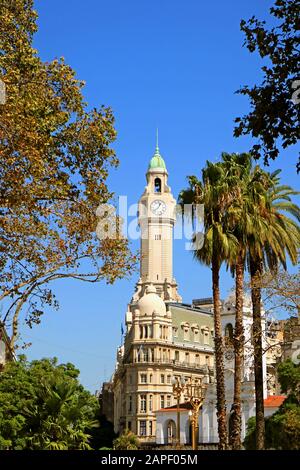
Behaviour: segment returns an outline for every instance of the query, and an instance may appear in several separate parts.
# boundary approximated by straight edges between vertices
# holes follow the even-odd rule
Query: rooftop
[[[275,396],[270,396],[265,399],[264,402],[264,406],[267,407],[278,407],[282,405],[286,398],[286,396],[280,395],[282,396],[278,396],[274,395]]]

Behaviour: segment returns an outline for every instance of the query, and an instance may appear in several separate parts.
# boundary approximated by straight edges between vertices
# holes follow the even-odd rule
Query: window
[[[199,331],[200,330],[196,329],[194,331],[194,340],[195,342],[199,342]]]
[[[152,436],[153,432],[153,423],[151,420],[149,423],[149,435]]]
[[[154,185],[154,192],[157,193],[161,193],[161,179],[159,178],[155,178]]]
[[[144,327],[140,326],[140,338],[143,338],[143,328]]]
[[[151,349],[151,362],[154,362],[154,349]]]
[[[206,361],[206,365],[210,366],[210,356],[207,356],[205,357]]]
[[[165,377],[162,373],[161,378],[161,384],[164,384],[165,382]]]
[[[130,430],[132,429],[132,425],[131,421],[128,421],[127,427],[129,431]]]
[[[163,360],[164,362],[167,361],[167,350],[165,349],[163,349]]]
[[[228,338],[229,341],[233,341],[233,325],[230,323],[226,325],[225,330],[225,337]]]
[[[150,374],[149,379],[149,383],[152,383],[152,376],[153,378],[152,374]]]
[[[131,413],[132,411],[132,397],[130,394],[129,399],[128,408],[128,412]]]
[[[140,383],[147,383],[147,374],[143,374],[143,372],[140,376]]]
[[[183,330],[183,336],[185,341],[189,341],[190,339],[190,327],[189,323],[185,322],[187,323],[182,324],[181,326]]]
[[[149,338],[152,338],[153,336],[153,326],[151,325],[148,326],[149,334]]]
[[[178,336],[178,327],[173,327],[173,336],[176,337]]]
[[[167,398],[167,407],[170,407],[171,405],[171,395],[168,395]]]
[[[209,344],[209,331],[210,331],[208,326],[205,326],[201,328],[201,329],[203,333],[203,340],[204,344]]]
[[[175,361],[179,361],[179,351],[175,351]]]
[[[132,375],[130,375],[129,374],[128,379],[129,384],[132,384]]]
[[[188,365],[189,361],[189,353],[185,353],[185,363],[187,363]]]
[[[164,395],[161,395],[160,398],[160,404],[161,408],[164,408],[165,406],[165,399]]]
[[[144,352],[144,356],[143,354],[144,360],[143,358],[144,362],[148,362],[149,358],[148,349],[145,349]]]
[[[156,234],[155,236],[155,240],[159,240],[160,241],[162,239],[161,234]]]
[[[152,411],[153,409],[153,397],[151,394],[149,397],[149,411]]]
[[[142,413],[146,413],[146,395],[141,395],[140,398],[140,412]]]
[[[162,336],[162,325],[160,325],[159,328],[159,337],[161,340]]]
[[[140,436],[146,436],[146,422],[147,421],[144,420],[140,421]]]
[[[170,384],[171,384],[171,375],[168,375],[167,378],[167,383]]]

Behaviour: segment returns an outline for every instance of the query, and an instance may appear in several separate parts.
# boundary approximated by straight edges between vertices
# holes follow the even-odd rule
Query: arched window
[[[228,323],[225,328],[225,337],[228,338],[231,342],[233,339],[233,327],[231,323]]]
[[[155,178],[154,185],[154,192],[157,193],[161,193],[161,179],[159,178]]]

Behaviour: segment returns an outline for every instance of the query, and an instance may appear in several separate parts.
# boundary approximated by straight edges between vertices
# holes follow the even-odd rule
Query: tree
[[[24,356],[17,362],[7,364],[6,368],[0,375],[0,449],[25,450],[50,450],[91,449],[90,442],[90,432],[97,423],[95,418],[98,408],[98,401],[80,385],[77,379],[79,372],[71,363],[58,365],[57,359],[45,359],[28,362]]]
[[[233,344],[235,361],[234,370],[234,390],[229,441],[233,450],[240,450],[242,445],[241,440],[242,412],[241,405],[241,384],[243,379],[244,339],[243,312],[244,282],[244,276],[247,247],[247,221],[249,217],[249,198],[247,193],[251,184],[251,155],[246,153],[240,154],[234,154],[222,153],[222,164],[228,175],[235,178],[235,190],[236,196],[232,203],[227,209],[227,213],[224,217],[225,230],[233,233],[238,243],[237,253],[234,251],[228,254],[226,262],[235,276],[235,291],[236,295],[235,310],[235,321],[234,334],[232,340]]]
[[[300,208],[292,202],[291,197],[297,193],[290,187],[280,185],[279,171],[270,174],[255,167],[254,171],[257,175],[257,182],[252,193],[252,199],[253,213],[251,223],[253,230],[248,237],[248,262],[251,280],[251,291],[253,310],[253,329],[254,365],[256,404],[256,446],[258,450],[264,449],[264,438],[265,434],[264,423],[263,376],[263,360],[261,297],[261,282],[265,265],[274,273],[281,264],[285,270],[288,256],[293,264],[297,264],[297,253],[300,241],[300,230],[297,222],[300,218]]]
[[[300,450],[300,397],[299,393],[300,387],[300,365],[292,363],[289,359],[278,366],[278,375],[281,387],[283,393],[289,394],[283,403],[273,415],[265,419],[266,433],[266,441],[265,446],[267,449]],[[252,450],[256,448],[255,429],[255,418],[250,418],[247,425],[247,432],[244,444],[247,450]]]
[[[290,399],[296,402],[300,405],[300,365],[294,363],[289,359],[279,365],[277,370],[278,374],[278,379],[281,386],[282,392],[288,395]]]
[[[112,449],[113,445],[113,441],[117,436],[114,430],[114,426],[111,422],[106,419],[106,416],[101,414],[100,407],[96,414],[96,418],[99,424],[99,426],[92,428],[90,432],[91,436],[90,443],[91,447],[96,450]]]
[[[268,303],[268,310],[273,313],[285,311],[286,312],[293,317],[297,317],[300,312],[300,293],[299,289],[300,281],[300,272],[294,273],[290,273],[281,269],[275,272],[271,272],[269,271],[265,272],[261,280],[261,287],[264,292],[264,301]]]
[[[241,392],[243,349],[244,345],[242,312],[243,308],[243,280],[245,265],[250,268],[251,290],[253,309],[253,338],[256,405],[257,448],[261,450],[264,446],[263,364],[261,297],[261,281],[266,265],[274,273],[280,264],[286,269],[287,256],[296,264],[299,245],[299,226],[293,218],[300,220],[300,208],[292,202],[291,196],[297,194],[291,187],[279,185],[278,171],[271,174],[264,171],[258,166],[252,167],[250,155],[246,154],[237,155],[223,153],[221,162],[213,165],[208,163],[203,173],[204,184],[195,177],[190,177],[190,188],[180,194],[180,203],[204,203],[205,242],[201,250],[196,251],[196,257],[201,261],[212,265],[216,337],[215,344],[219,340],[223,348],[221,326],[218,322],[219,315],[218,272],[221,262],[226,262],[236,277],[236,326],[234,335],[235,369],[234,399],[231,432],[231,445],[236,449],[240,448],[241,424]],[[224,377],[223,364],[220,351],[216,350],[216,372],[218,385],[218,377]],[[220,387],[217,394],[221,404],[218,413],[226,418],[226,409],[222,407],[224,378],[219,380]],[[223,432],[223,427],[219,434]]]
[[[139,441],[137,437],[134,433],[127,429],[122,433],[122,435],[121,436],[114,440],[113,445],[114,450],[137,450],[139,447]]]
[[[286,148],[297,143],[300,135],[300,115],[299,48],[299,38],[298,34],[300,9],[299,0],[276,0],[270,11],[277,25],[268,29],[265,21],[261,21],[253,16],[248,22],[241,20],[241,29],[245,35],[245,45],[251,53],[258,51],[260,56],[265,62],[261,69],[263,73],[263,79],[261,84],[252,87],[244,86],[237,92],[243,95],[248,96],[250,100],[251,110],[247,115],[235,119],[237,125],[234,131],[235,137],[245,134],[250,134],[258,140],[251,150],[254,157],[258,159],[263,155],[265,163],[276,158],[279,154],[278,141]],[[300,159],[297,165],[297,171],[300,171]]]
[[[214,313],[214,332],[216,375],[218,432],[219,436],[219,450],[225,450],[228,444],[226,414],[225,390],[224,367],[224,342],[222,334],[220,300],[219,273],[221,265],[224,261],[237,252],[238,242],[230,230],[226,231],[226,226],[224,223],[224,215],[236,196],[237,189],[236,176],[233,176],[226,172],[224,166],[219,163],[213,164],[208,162],[202,172],[202,181],[198,180],[195,176],[189,176],[189,188],[181,192],[179,198],[179,203],[183,206],[186,204],[204,204],[204,242],[203,246],[200,250],[195,246],[194,256],[200,262],[207,265],[211,265],[212,273],[212,282]]]
[[[34,323],[39,323],[46,304],[57,308],[58,304],[50,283],[59,279],[70,278],[87,282],[98,282],[104,279],[110,283],[131,273],[135,260],[129,251],[128,242],[121,236],[119,222],[110,211],[108,218],[103,210],[97,219],[96,210],[99,205],[107,204],[113,196],[106,184],[110,169],[118,167],[118,160],[111,146],[116,137],[112,110],[108,107],[88,109],[83,97],[83,82],[76,78],[74,70],[66,64],[63,58],[47,62],[41,60],[32,45],[34,35],[37,30],[37,14],[33,8],[33,0],[0,0],[1,15],[0,32],[0,79],[6,84],[6,102],[0,106],[0,298],[3,310],[2,320],[7,326],[12,325],[11,347],[15,347],[18,331],[19,317],[25,304],[27,308],[25,320],[31,328]],[[97,222],[102,222],[106,235],[100,241],[96,236]],[[112,235],[109,230],[111,223],[115,229]]]

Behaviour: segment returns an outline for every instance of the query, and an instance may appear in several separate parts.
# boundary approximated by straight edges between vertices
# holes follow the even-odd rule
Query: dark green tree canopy
[[[0,375],[0,449],[25,450],[50,450],[91,449],[90,443],[93,427],[97,425],[96,417],[99,412],[99,401],[87,391],[83,387],[78,381],[79,372],[72,363],[58,364],[57,358],[36,360],[29,363],[23,355],[17,363],[9,363]]]
[[[300,50],[300,38],[299,34],[300,24],[300,0],[276,0],[274,5],[270,10],[275,26],[268,28],[265,21],[260,21],[254,15],[249,21],[241,20],[241,29],[245,35],[245,45],[251,53],[257,51],[265,63],[262,67],[263,79],[260,85],[242,87],[238,92],[249,97],[251,110],[247,115],[234,119],[237,124],[233,135],[251,134],[257,141],[252,149],[252,153],[255,158],[263,157],[266,164],[277,157],[279,153],[278,144],[285,148],[297,143],[300,135],[300,79],[299,72]],[[296,168],[300,172],[300,159]]]

